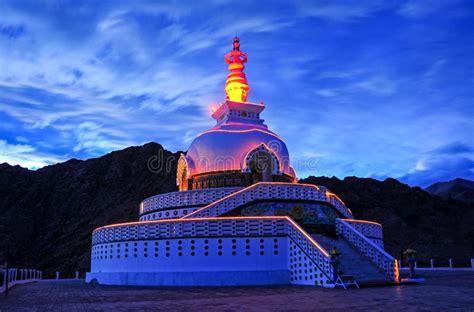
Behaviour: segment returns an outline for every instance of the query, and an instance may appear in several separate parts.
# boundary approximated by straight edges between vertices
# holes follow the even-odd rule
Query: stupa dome
[[[265,152],[272,155],[275,162],[273,174],[285,174],[295,178],[295,174],[289,163],[289,154],[285,143],[279,136],[267,129],[243,125],[221,126],[217,126],[199,135],[191,144],[186,155],[186,159],[191,176],[206,173],[224,171],[233,171],[250,172],[250,167],[249,163],[254,155],[260,151]]]
[[[247,54],[241,51],[238,37],[234,39],[233,50],[225,55],[225,59],[229,72],[225,86],[226,100],[217,107],[213,108],[212,117],[217,121],[217,125],[199,135],[191,144],[186,155],[182,155],[178,163],[177,182],[181,190],[220,187],[244,187],[259,182],[296,182],[296,175],[290,164],[287,146],[280,137],[268,129],[260,117],[260,113],[265,109],[265,104],[247,102],[249,87],[244,71],[244,65],[248,60]]]

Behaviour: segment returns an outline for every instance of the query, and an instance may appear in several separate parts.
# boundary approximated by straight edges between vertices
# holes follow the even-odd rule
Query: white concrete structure
[[[218,124],[197,137],[191,145],[186,155],[182,155],[178,163],[177,182],[180,191],[157,195],[144,200],[139,206],[139,221],[105,226],[94,230],[92,237],[91,271],[86,274],[86,281],[115,285],[230,285],[297,284],[334,287],[334,271],[329,250],[336,245],[343,251],[340,257],[342,270],[367,282],[392,282],[398,280],[398,264],[384,249],[382,225],[371,221],[354,220],[352,213],[339,198],[324,186],[296,184],[296,174],[290,164],[289,153],[283,140],[269,129],[259,117],[265,105],[246,102],[249,87],[243,74],[243,66],[248,56],[239,50],[238,40],[234,42],[234,50],[227,59],[230,72],[226,86],[227,100],[212,112]]]

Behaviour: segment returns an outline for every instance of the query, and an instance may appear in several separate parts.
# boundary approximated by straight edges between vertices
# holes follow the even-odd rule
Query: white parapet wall
[[[328,254],[288,217],[232,217],[228,218],[210,218],[141,222],[104,227],[94,230],[91,266],[91,272],[86,273],[86,282],[97,282],[101,284],[126,285],[163,285],[174,286],[207,285],[219,286],[226,285],[305,284],[332,287],[331,272]]]
[[[166,193],[153,196],[141,201],[139,212],[139,220],[143,221],[164,219],[179,218],[193,212],[202,207],[229,195],[241,189],[240,187],[230,187],[226,188],[215,188],[194,190]]]

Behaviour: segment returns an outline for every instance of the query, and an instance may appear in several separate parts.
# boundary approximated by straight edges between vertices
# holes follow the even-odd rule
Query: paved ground
[[[222,310],[229,311],[275,311],[279,310],[358,311],[474,311],[474,271],[451,272],[447,271],[419,272],[428,279],[424,285],[353,289],[345,291],[341,289],[333,290],[314,287],[292,286],[257,287],[231,287],[221,288],[201,287],[197,288],[127,287],[92,285],[86,284],[81,281],[45,281],[24,285],[18,285],[11,289],[8,298],[0,297],[0,311],[113,311],[197,310],[206,311]]]

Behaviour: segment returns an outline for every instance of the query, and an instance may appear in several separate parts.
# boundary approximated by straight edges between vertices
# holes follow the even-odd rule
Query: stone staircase
[[[392,283],[391,279],[384,271],[380,269],[367,257],[354,248],[350,243],[343,239],[332,238],[322,234],[311,234],[312,238],[317,242],[325,249],[329,252],[334,246],[340,253],[340,261],[339,270],[342,271],[342,275],[352,275],[360,285],[366,285],[384,283]]]

